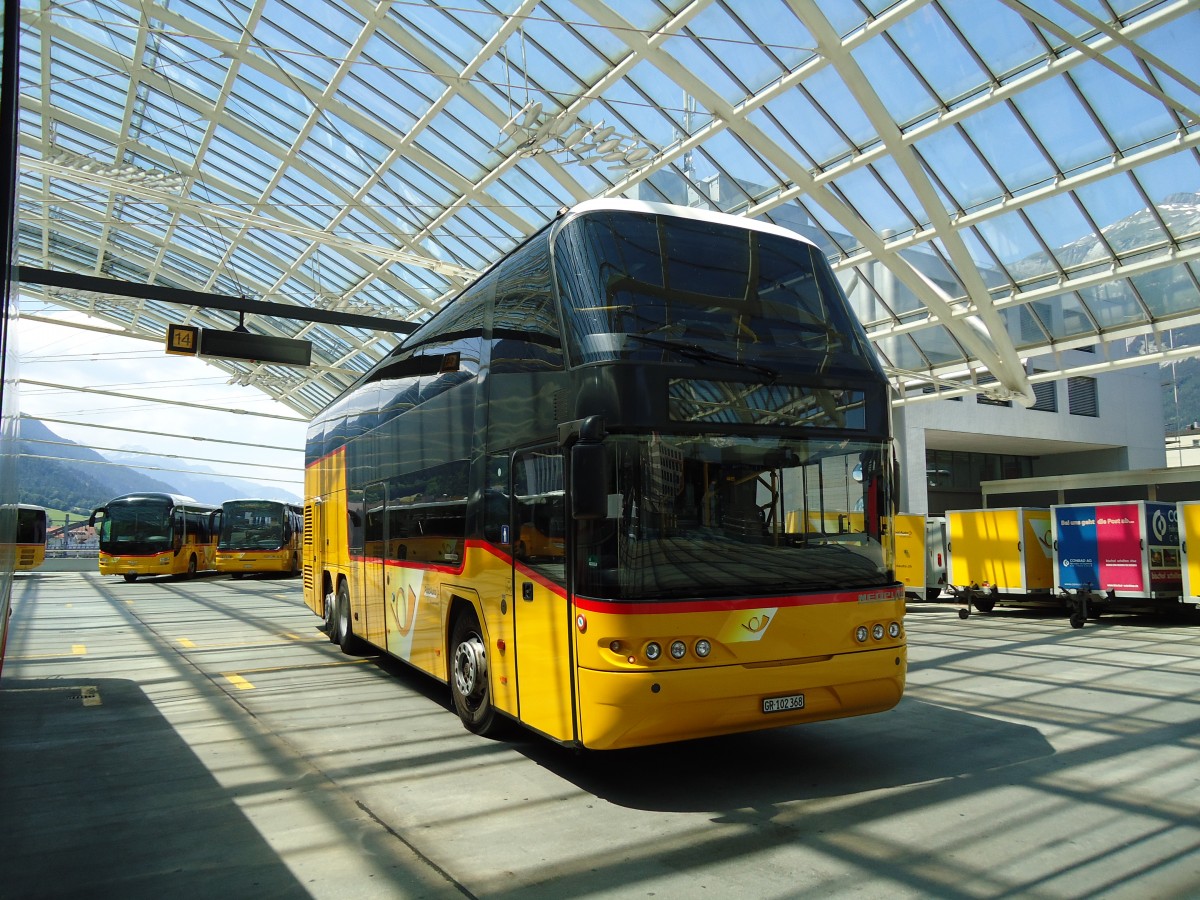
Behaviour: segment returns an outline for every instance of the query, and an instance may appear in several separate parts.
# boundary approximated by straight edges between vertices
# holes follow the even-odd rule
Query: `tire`
[[[455,619],[450,644],[450,686],[455,709],[467,730],[483,736],[495,733],[498,727],[496,710],[491,702],[486,647],[476,614],[472,608],[468,608]]]
[[[963,620],[967,619],[970,614],[969,610],[965,608],[960,608],[958,611],[958,617]]]
[[[989,597],[987,598],[980,598],[974,599],[973,604],[976,610],[985,614],[990,613],[995,609],[995,600]]]
[[[197,572],[197,560],[194,554],[189,557],[189,559],[186,577],[190,579],[195,577]]]
[[[352,654],[358,652],[362,643],[353,631],[350,597],[346,581],[341,581],[338,586],[336,605],[337,616],[336,623],[338,636],[336,641],[343,653]]]
[[[239,580],[243,578],[244,573],[240,572],[231,573],[231,578],[235,580]]]
[[[1070,624],[1072,628],[1079,629],[1083,628],[1086,621],[1086,618],[1080,613],[1073,613],[1070,617]]]
[[[123,575],[125,581],[131,583],[137,580],[139,574],[131,572]]]
[[[338,643],[339,639],[337,631],[337,599],[335,594],[331,590],[324,595],[323,618],[324,626],[328,639],[334,643]]]

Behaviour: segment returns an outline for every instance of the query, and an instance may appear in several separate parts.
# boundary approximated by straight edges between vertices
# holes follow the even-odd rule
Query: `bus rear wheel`
[[[343,653],[352,654],[359,652],[361,644],[360,639],[353,633],[351,604],[349,590],[345,581],[341,581],[338,586],[336,604],[336,626],[337,636],[336,641]]]
[[[456,619],[452,630],[450,659],[451,667],[450,687],[455,708],[466,729],[474,733],[485,736],[495,732],[497,725],[497,715],[490,697],[486,647],[476,614],[469,607]]]

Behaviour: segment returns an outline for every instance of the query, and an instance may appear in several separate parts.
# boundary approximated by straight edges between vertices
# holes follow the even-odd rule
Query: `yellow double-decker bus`
[[[880,523],[894,511],[888,382],[819,249],[799,235],[766,223],[658,204],[601,200],[568,209],[484,273],[313,420],[306,445],[304,599],[344,650],[368,644],[447,682],[455,708],[468,730],[487,735],[510,719],[564,745],[600,749],[637,746],[884,711],[900,701],[906,677],[903,586],[896,580],[892,540]]]
[[[231,574],[236,580],[246,574],[269,573],[298,574],[300,569],[300,551],[303,528],[303,511],[299,505],[274,500],[236,499],[224,502],[214,517],[213,531],[217,536],[215,566],[218,572]]]
[[[16,533],[14,552],[14,567],[16,571],[28,571],[40,567],[45,559],[47,532],[47,513],[43,507],[19,503],[17,510]]]
[[[121,575],[129,583],[141,576],[180,575],[194,576],[197,572],[214,570],[216,538],[212,528],[212,515],[217,508],[180,495],[161,493],[134,493],[115,498],[93,512],[88,524],[97,529],[99,545],[99,571],[101,575]]]

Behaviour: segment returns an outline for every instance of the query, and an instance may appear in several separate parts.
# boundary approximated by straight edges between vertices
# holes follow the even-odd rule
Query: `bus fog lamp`
[[[622,649],[621,642],[618,640],[613,640],[609,645],[612,652],[617,654],[621,653]]]
[[[662,651],[661,647],[657,642],[652,642],[647,644],[645,650],[645,656],[650,660],[656,660],[660,658]]]
[[[677,660],[682,659],[685,655],[687,650],[686,645],[683,641],[677,640],[671,644],[670,651],[672,657]]]
[[[867,641],[869,633],[867,628],[865,625],[861,625],[856,628],[855,634],[856,640],[861,643]]]
[[[703,658],[707,657],[711,651],[711,645],[709,641],[705,639],[701,639],[696,642],[695,648],[695,652],[698,657]]]
[[[888,630],[889,636],[894,639],[899,637],[901,632],[900,624],[896,622],[889,623]]]
[[[875,624],[872,629],[872,635],[875,640],[882,640],[884,636],[884,626],[881,624]]]

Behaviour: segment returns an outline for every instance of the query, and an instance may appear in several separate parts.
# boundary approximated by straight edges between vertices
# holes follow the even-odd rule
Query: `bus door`
[[[389,542],[386,486],[382,481],[366,486],[362,492],[361,513],[363,523],[361,549],[362,567],[351,567],[362,572],[362,580],[359,586],[364,602],[364,621],[356,624],[357,634],[373,644],[390,649],[387,644],[390,618],[389,605],[390,588],[388,581],[390,571],[386,564]]]
[[[522,722],[558,740],[574,739],[570,641],[571,613],[565,591],[565,521],[562,453],[557,446],[515,453],[510,468],[510,516],[508,540],[513,562],[513,609],[519,712]]]

